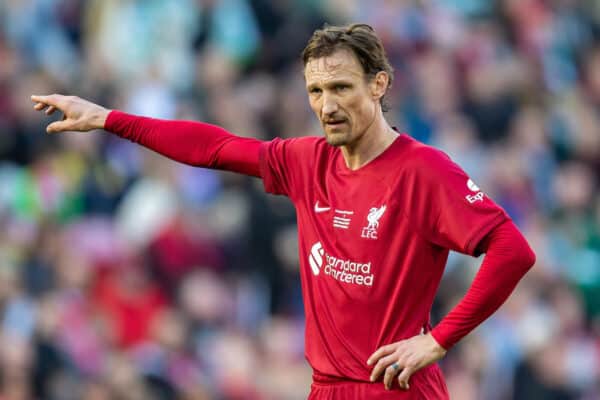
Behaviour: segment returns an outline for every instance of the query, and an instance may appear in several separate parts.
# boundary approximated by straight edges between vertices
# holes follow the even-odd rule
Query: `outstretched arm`
[[[50,115],[58,110],[64,113],[63,120],[48,124],[47,133],[55,133],[67,131],[78,131],[82,132],[98,129],[104,129],[153,150],[174,160],[191,165],[232,171],[252,176],[260,177],[259,160],[259,149],[262,142],[256,139],[238,137],[217,126],[199,122],[162,120],[131,115],[117,111],[113,111],[75,96],[54,95],[46,96],[32,96],[31,99],[36,103],[34,108],[39,111],[46,109],[46,114]]]

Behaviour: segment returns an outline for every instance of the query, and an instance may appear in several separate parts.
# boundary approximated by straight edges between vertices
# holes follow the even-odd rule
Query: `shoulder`
[[[402,155],[402,164],[408,173],[420,175],[426,177],[434,177],[456,168],[460,169],[445,152],[437,148],[418,141],[408,136],[404,139],[406,142],[404,147],[405,149]]]
[[[278,151],[293,154],[298,154],[307,157],[330,152],[332,146],[328,145],[324,137],[312,136],[302,136],[304,137],[284,138],[276,138],[270,141],[264,143],[264,146],[272,151]]]
[[[314,136],[300,136],[302,137],[282,138],[275,138],[270,142],[275,143],[292,146],[307,147],[305,148],[316,147],[314,148],[321,147],[328,145],[324,137]]]

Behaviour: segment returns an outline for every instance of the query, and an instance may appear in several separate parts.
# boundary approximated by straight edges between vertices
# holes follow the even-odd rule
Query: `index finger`
[[[32,95],[30,99],[34,102],[41,103],[48,105],[54,106],[58,106],[58,105],[60,101],[60,96],[58,95]]]
[[[394,350],[394,346],[390,345],[384,345],[378,349],[369,357],[367,361],[367,365],[371,365],[382,357],[387,355],[393,352]]]

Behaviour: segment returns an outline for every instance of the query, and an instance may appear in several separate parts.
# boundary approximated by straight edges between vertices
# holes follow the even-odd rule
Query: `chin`
[[[325,132],[325,136],[326,140],[330,145],[335,146],[337,147],[346,145],[348,142],[348,135],[345,133],[329,133]]]
[[[340,147],[345,145],[346,143],[346,141],[341,138],[332,138],[328,136],[327,138],[326,136],[326,140],[328,144],[336,147]]]

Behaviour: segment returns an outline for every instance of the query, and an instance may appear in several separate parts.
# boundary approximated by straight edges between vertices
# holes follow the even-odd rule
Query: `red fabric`
[[[174,160],[190,165],[232,171],[252,176],[259,177],[259,150],[261,141],[253,138],[243,138],[233,135],[222,128],[209,124],[200,122],[163,120],[130,115],[116,110],[110,112],[105,124],[105,130],[146,147]]]
[[[306,314],[306,356],[316,375],[342,380],[369,381],[370,369],[366,364],[367,359],[378,347],[430,330],[429,313],[450,249],[472,255],[487,251],[484,262],[465,298],[431,333],[442,346],[448,349],[499,307],[534,261],[533,254],[504,211],[479,190],[466,174],[444,154],[405,135],[401,135],[380,156],[356,171],[348,170],[340,150],[327,144],[324,138],[307,137],[267,142],[237,137],[216,126],[197,122],[156,120],[112,111],[107,120],[105,129],[178,161],[197,166],[228,170],[262,178],[267,192],[289,196],[297,208],[302,287]],[[425,379],[423,387],[431,385],[442,389],[438,381]]]
[[[486,255],[478,273],[466,295],[456,307],[433,329],[431,333],[441,346],[448,349],[492,314],[506,300],[522,277],[535,262],[535,255],[515,225],[511,221],[507,221],[488,234],[479,247]]]
[[[327,376],[334,380],[368,382],[371,369],[365,362],[378,347],[408,338],[430,329],[429,316],[434,297],[440,282],[450,248],[475,256],[482,238],[509,218],[504,211],[480,191],[464,172],[444,154],[405,135],[401,135],[382,154],[358,170],[352,171],[347,168],[341,150],[327,144],[324,138],[307,137],[284,140],[277,139],[260,146],[261,175],[267,192],[288,195],[296,205],[299,232],[300,268],[306,317],[306,355],[317,376]],[[420,383],[410,382],[417,392],[429,385],[442,390],[437,380],[426,378]]]
[[[427,399],[444,400],[449,399],[449,396],[442,372],[437,364],[433,364],[418,371],[410,377],[410,390],[402,390],[398,387],[397,380],[393,381],[392,390],[386,390],[381,382],[370,383],[362,382],[347,382],[349,381],[329,383],[321,381],[318,377],[313,377],[314,381],[312,385],[308,400],[362,400],[366,399],[389,400],[418,400]]]

